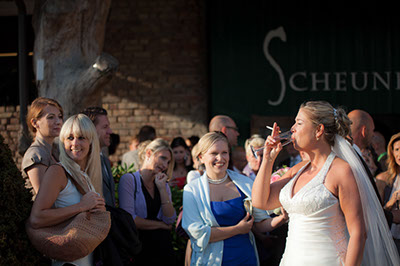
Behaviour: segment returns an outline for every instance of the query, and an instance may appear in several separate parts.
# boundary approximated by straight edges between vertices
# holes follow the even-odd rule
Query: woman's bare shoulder
[[[344,160],[338,157],[336,157],[333,161],[331,166],[331,170],[333,167],[335,171],[340,169],[337,168],[341,168],[345,171],[346,171],[350,169],[351,171],[351,168],[349,164]]]
[[[385,183],[388,179],[390,175],[389,172],[390,171],[384,171],[386,172],[383,172],[377,175],[376,178],[378,180],[385,181]]]
[[[56,181],[62,184],[65,184],[67,179],[67,177],[64,168],[59,164],[55,164],[53,165],[52,165],[48,168],[47,169],[44,175],[44,179],[47,180],[49,179],[53,181],[54,182]]]
[[[333,161],[327,176],[328,179],[328,176],[333,181],[340,183],[349,181],[349,179],[353,179],[354,181],[354,175],[350,166],[346,161],[340,158],[336,157]]]
[[[55,173],[61,173],[61,172],[65,174],[65,170],[64,170],[63,166],[58,163],[56,164],[54,164],[48,167],[46,172]]]

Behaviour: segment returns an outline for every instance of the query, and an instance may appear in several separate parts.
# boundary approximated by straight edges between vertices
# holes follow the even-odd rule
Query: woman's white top
[[[68,182],[65,188],[60,192],[58,197],[53,205],[57,208],[61,208],[70,206],[79,203],[81,200],[82,196],[70,179],[68,177]],[[73,264],[79,266],[92,266],[93,264],[93,253],[92,253],[87,256],[83,258],[67,263]],[[60,266],[67,262],[53,260],[52,263],[53,266]]]

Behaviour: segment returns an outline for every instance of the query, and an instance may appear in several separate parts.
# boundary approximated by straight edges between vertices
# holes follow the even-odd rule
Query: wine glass
[[[284,132],[274,137],[274,139],[281,141],[282,147],[283,147],[292,142],[291,135],[292,137],[292,133],[289,129],[289,131]],[[263,147],[256,149],[252,146],[250,146],[250,148],[254,157],[257,159],[258,157],[257,153],[260,151],[261,151],[265,148]]]

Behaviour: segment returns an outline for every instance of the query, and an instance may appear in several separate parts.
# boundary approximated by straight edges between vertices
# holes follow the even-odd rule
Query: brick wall
[[[13,155],[15,161],[18,167],[20,167],[22,161],[22,157],[18,154],[18,133],[20,129],[19,122],[19,106],[15,107],[16,106],[0,106],[0,133],[4,138],[6,143],[9,147]]]
[[[102,103],[104,108],[108,110],[112,129],[116,133],[120,135],[121,142],[114,156],[109,157],[114,163],[118,161],[123,153],[128,151],[128,143],[131,137],[138,133],[140,127],[146,124],[155,127],[158,136],[170,140],[176,136],[188,137],[192,135],[201,135],[207,132],[207,83],[205,29],[205,7],[203,1],[193,0],[134,0],[114,0],[112,4],[106,30],[104,51],[116,57],[121,65],[115,76],[102,92]],[[22,158],[17,153],[19,122],[19,107],[3,106],[0,110],[0,125],[1,133],[5,138],[14,154],[14,158],[19,167]]]
[[[130,138],[138,133],[141,126],[147,124],[156,128],[157,135],[170,140],[176,136],[188,137],[192,135],[203,135],[207,130],[207,89],[205,37],[204,5],[202,1],[190,0],[151,1],[140,0],[138,1],[113,1],[107,27],[104,51],[110,53],[118,59],[120,64],[117,74],[107,86],[103,93],[103,107],[109,111],[111,126],[114,132],[120,135],[121,141],[116,153],[109,158],[115,162],[128,150],[128,143]]]

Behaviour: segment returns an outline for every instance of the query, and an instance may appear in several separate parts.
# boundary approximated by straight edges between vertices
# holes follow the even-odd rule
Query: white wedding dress
[[[324,185],[326,175],[335,156],[339,157],[349,163],[358,187],[365,222],[367,237],[365,244],[362,265],[369,266],[400,266],[400,259],[385,217],[383,209],[359,157],[348,141],[341,136],[335,135],[335,144],[332,148],[332,152],[328,157],[324,165],[318,174],[293,196],[293,186],[299,175],[306,166],[302,168],[292,180],[280,192],[280,202],[289,214],[289,228],[285,251],[280,265],[322,265],[326,266],[337,265],[343,265],[346,255],[349,237],[343,214],[339,206],[339,201]]]
[[[283,207],[289,213],[289,228],[285,251],[282,259],[280,265],[290,266],[294,265],[298,266],[303,265],[322,265],[326,266],[335,265],[343,265],[345,258],[349,236],[347,230],[343,213],[340,208],[338,199],[325,187],[324,183],[326,175],[332,162],[336,155],[332,152],[327,159],[319,173],[293,196],[293,187],[300,173],[306,168],[308,164],[303,167],[296,175],[280,192],[280,201]]]

